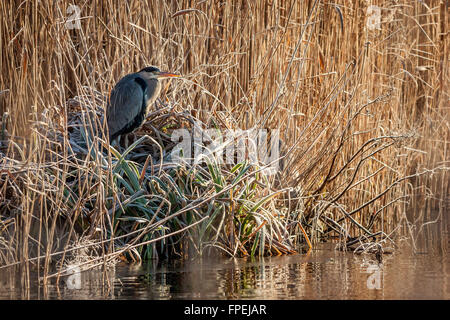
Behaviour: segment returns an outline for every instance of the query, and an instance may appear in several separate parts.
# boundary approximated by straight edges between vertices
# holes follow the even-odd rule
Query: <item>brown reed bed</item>
[[[357,244],[382,244],[393,239],[393,232],[417,219],[404,214],[409,202],[422,206],[426,198],[437,198],[436,206],[444,207],[448,190],[448,8],[440,1],[373,1],[372,12],[365,1],[285,1],[247,2],[171,1],[93,2],[74,1],[80,10],[80,28],[67,28],[69,1],[42,2],[30,1],[0,2],[0,57],[1,165],[0,188],[0,262],[4,266],[22,262],[26,269],[35,263],[45,279],[52,276],[52,261],[61,266],[78,250],[91,248],[98,258],[84,260],[83,265],[102,265],[119,258],[134,262],[164,256],[188,256],[218,252],[233,255],[289,254],[334,236],[340,238],[343,248]],[[229,167],[212,162],[195,165],[174,166],[163,159],[175,145],[169,138],[174,129],[193,129],[195,125],[218,130],[264,128],[281,130],[283,165],[277,176],[266,177],[259,166],[244,161]],[[111,149],[103,138],[102,118],[110,89],[120,77],[150,64],[184,75],[180,81],[166,82],[160,99],[144,125],[131,139],[131,148]]]

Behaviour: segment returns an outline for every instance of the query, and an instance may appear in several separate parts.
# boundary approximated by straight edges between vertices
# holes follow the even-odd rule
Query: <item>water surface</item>
[[[374,255],[356,255],[352,253],[335,250],[335,244],[330,243],[321,245],[307,254],[253,259],[220,258],[189,261],[162,262],[138,266],[134,265],[117,265],[114,271],[104,274],[98,271],[90,271],[82,273],[78,283],[63,281],[57,286],[51,285],[45,288],[36,286],[28,290],[21,289],[20,281],[9,273],[2,271],[0,275],[0,299],[195,299],[450,299],[449,226],[440,222],[424,226],[413,243],[410,239],[400,240],[394,254],[384,255],[382,264],[377,262]]]

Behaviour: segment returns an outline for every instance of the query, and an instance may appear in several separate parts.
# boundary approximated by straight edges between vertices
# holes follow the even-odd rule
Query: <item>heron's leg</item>
[[[111,147],[113,147],[120,152],[120,136],[118,136],[118,137],[111,141],[110,142]]]
[[[129,145],[129,138],[127,133],[125,136],[125,141],[124,145],[125,144],[124,146],[125,150],[128,149]]]

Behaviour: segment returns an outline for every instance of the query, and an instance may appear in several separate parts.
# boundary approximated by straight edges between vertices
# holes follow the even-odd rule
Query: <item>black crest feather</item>
[[[146,67],[140,70],[139,72],[158,72],[160,71],[157,67],[149,66],[151,67]]]

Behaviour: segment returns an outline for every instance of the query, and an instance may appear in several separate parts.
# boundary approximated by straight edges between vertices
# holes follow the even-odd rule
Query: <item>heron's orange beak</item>
[[[182,76],[177,74],[166,72],[162,72],[162,71],[158,74],[158,78],[173,77],[180,77]]]

